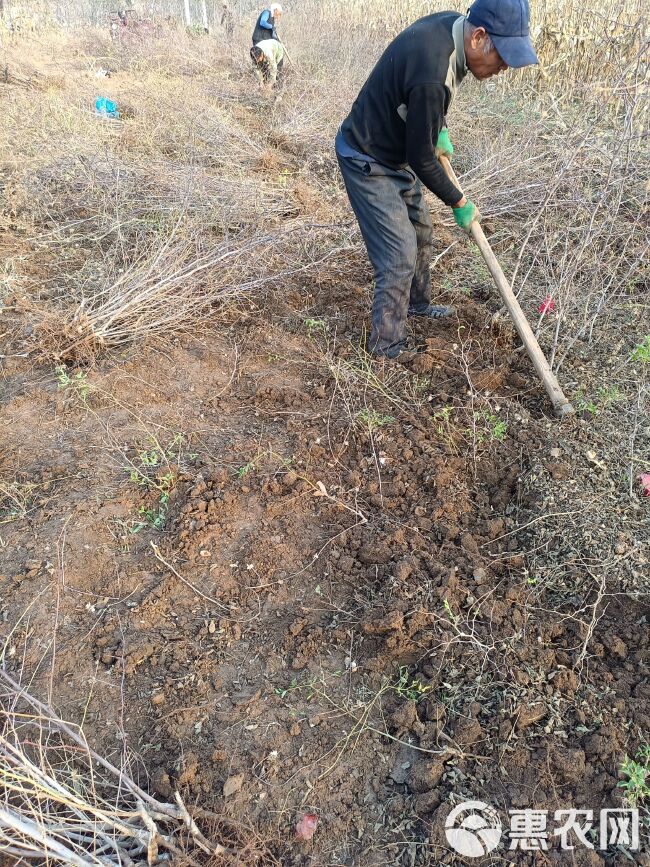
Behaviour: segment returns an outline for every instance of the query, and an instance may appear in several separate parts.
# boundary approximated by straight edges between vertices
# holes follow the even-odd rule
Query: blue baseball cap
[[[512,68],[519,68],[539,62],[529,35],[529,6],[527,0],[476,0],[469,9],[467,18],[473,26],[483,27],[490,36],[501,58]]]

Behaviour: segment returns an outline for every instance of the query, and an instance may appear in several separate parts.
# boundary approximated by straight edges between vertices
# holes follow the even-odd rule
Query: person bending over
[[[477,209],[448,178],[437,157],[454,153],[445,121],[457,90],[469,70],[477,80],[485,80],[511,67],[517,68],[538,62],[528,34],[529,13],[528,0],[475,0],[466,17],[456,12],[442,12],[423,17],[399,34],[380,58],[337,133],[335,148],[350,202],[357,219],[374,272],[375,283],[369,351],[378,357],[397,358],[405,348],[407,315],[439,319],[453,314],[453,308],[431,305],[430,259],[432,250],[432,223],[423,195],[423,184],[452,209],[456,223],[467,231],[479,215]]]
[[[268,39],[260,42],[251,48],[250,53],[253,62],[256,75],[260,84],[275,85],[281,77],[283,66],[284,50],[282,44],[278,40],[272,39]]]

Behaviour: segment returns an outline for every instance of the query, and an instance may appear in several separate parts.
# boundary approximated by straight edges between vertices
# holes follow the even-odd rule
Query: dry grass
[[[130,99],[136,106],[133,120],[104,122],[91,111],[97,87],[79,70],[68,88],[49,91],[46,98],[34,102],[29,94],[14,94],[4,121],[12,176],[6,192],[12,209],[4,214],[7,226],[17,219],[30,237],[34,279],[9,273],[7,285],[18,286],[19,303],[32,317],[36,342],[33,350],[55,359],[82,359],[95,356],[98,351],[150,336],[164,336],[214,314],[224,301],[306,273],[341,250],[337,227],[318,222],[319,202],[301,182],[291,164],[295,157],[280,152],[265,140],[265,129],[254,116],[265,105],[259,93],[249,94],[248,82],[232,81],[206,61],[203,42],[192,56],[192,41],[180,38],[171,53],[168,42],[150,44],[147,58],[137,58],[137,92]],[[250,105],[251,118],[244,125],[240,116],[242,102]],[[85,56],[81,67],[92,69],[91,59]],[[178,73],[185,67],[189,78]]]
[[[425,10],[421,3],[401,4],[397,18],[379,10],[367,44],[362,42],[360,9],[353,3],[328,11],[329,26],[341,34],[332,51],[323,54],[318,41],[320,8],[309,2],[285,17],[284,30],[295,61],[282,102],[272,108],[253,87],[246,62],[247,18],[241,11],[234,47],[167,28],[131,45],[109,41],[107,28],[54,38],[59,55],[74,47],[80,54],[63,85],[51,88],[37,100],[15,88],[4,119],[10,177],[7,192],[15,216],[28,228],[35,261],[48,267],[36,282],[11,274],[35,320],[38,349],[55,358],[83,358],[127,341],[184,328],[242,293],[293,281],[289,261],[301,272],[335,260],[337,233],[323,227],[349,218],[331,157],[331,138],[368,69],[391,34]],[[553,294],[559,313],[536,324],[555,364],[561,365],[578,341],[591,341],[615,310],[638,298],[647,280],[647,188],[650,162],[644,132],[647,122],[647,44],[641,5],[630,0],[619,7],[592,16],[576,5],[561,13],[554,3],[536,7],[535,32],[543,67],[508,76],[482,90],[468,81],[449,120],[467,193],[479,201],[495,243],[530,314],[546,294]],[[133,105],[133,119],[106,123],[93,116],[92,103],[99,86]],[[93,80],[93,70],[102,63],[117,71],[115,79]],[[5,48],[15,69],[18,45]],[[322,255],[303,259],[304,250],[317,247]],[[49,71],[60,75],[63,64],[57,60]],[[41,58],[39,76],[46,75],[47,65]]]

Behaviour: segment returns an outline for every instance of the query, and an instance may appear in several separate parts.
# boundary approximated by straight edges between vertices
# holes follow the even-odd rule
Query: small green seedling
[[[184,439],[181,434],[176,434],[166,449],[153,442],[153,448],[139,452],[137,462],[123,468],[129,473],[129,480],[140,488],[158,493],[158,500],[154,507],[140,506],[139,513],[141,519],[131,527],[130,532],[135,535],[147,527],[159,530],[163,530],[169,507],[170,498],[176,479],[175,473],[168,468],[171,461],[179,461]]]
[[[246,464],[238,469],[237,474],[239,478],[243,478],[251,472],[256,468],[256,463],[257,462],[253,461]]]
[[[363,409],[358,412],[356,416],[357,422],[371,432],[383,426],[391,424],[395,422],[395,417],[388,415],[383,415],[372,409]]]
[[[404,700],[418,702],[423,698],[431,691],[433,687],[422,684],[419,679],[411,679],[406,665],[399,668],[399,674],[397,682],[394,687],[395,692]]]
[[[290,693],[297,692],[301,690],[305,690],[305,697],[307,701],[310,701],[313,697],[316,691],[317,679],[315,678],[310,679],[303,684],[299,684],[297,678],[293,677],[289,686],[284,688],[279,687],[274,690],[276,695],[283,699],[285,699]]]
[[[453,611],[449,602],[446,597],[443,604],[445,611],[453,623],[456,624],[458,617]]]
[[[641,342],[634,349],[631,355],[632,361],[640,362],[645,364],[650,363],[650,335],[646,335]]]
[[[58,365],[55,369],[59,389],[72,389],[82,401],[85,403],[90,392],[91,387],[87,380],[87,374],[80,370],[71,377],[67,369],[64,365]]]
[[[625,791],[625,799],[632,808],[637,808],[640,803],[650,800],[650,744],[643,744],[638,750],[634,759],[625,757],[620,768],[620,772],[625,778],[617,784]]]
[[[131,531],[134,534],[147,527],[150,527],[157,530],[163,530],[169,502],[169,496],[166,494],[162,494],[156,509],[140,507],[139,514],[144,517],[144,522],[140,522],[133,527]]]
[[[329,325],[325,320],[312,318],[306,318],[304,322],[307,332],[307,336],[312,339],[317,336],[328,336],[329,330]]]
[[[442,435],[449,432],[450,420],[454,410],[453,406],[447,405],[438,410],[434,413],[433,418],[437,423],[436,428],[438,435]]]
[[[493,440],[502,442],[505,438],[507,430],[507,424],[503,421],[498,419],[493,416],[490,416],[491,430],[491,436]]]
[[[576,408],[581,412],[588,412],[594,416],[598,414],[599,410],[598,406],[593,399],[589,398],[580,388],[576,394],[575,400]]]
[[[610,385],[612,386],[599,388],[598,393],[600,402],[603,408],[606,408],[614,404],[626,401],[626,395],[615,385]]]
[[[279,174],[277,179],[280,186],[286,188],[292,173],[287,169],[283,169]]]
[[[507,424],[496,415],[486,410],[482,410],[474,413],[474,419],[477,424],[481,423],[481,429],[476,431],[477,442],[482,442],[486,439],[493,441],[504,442],[507,431]]]

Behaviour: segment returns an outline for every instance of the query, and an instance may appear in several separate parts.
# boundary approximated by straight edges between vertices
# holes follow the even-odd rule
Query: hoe
[[[475,221],[471,224],[470,233],[480,252],[495,282],[501,298],[511,317],[526,350],[553,406],[556,415],[561,417],[573,414],[574,409],[564,394],[553,371],[543,353],[520,305],[510,286],[488,241],[479,223]],[[447,157],[441,155],[439,159],[448,177],[457,188],[461,189],[458,179]]]

